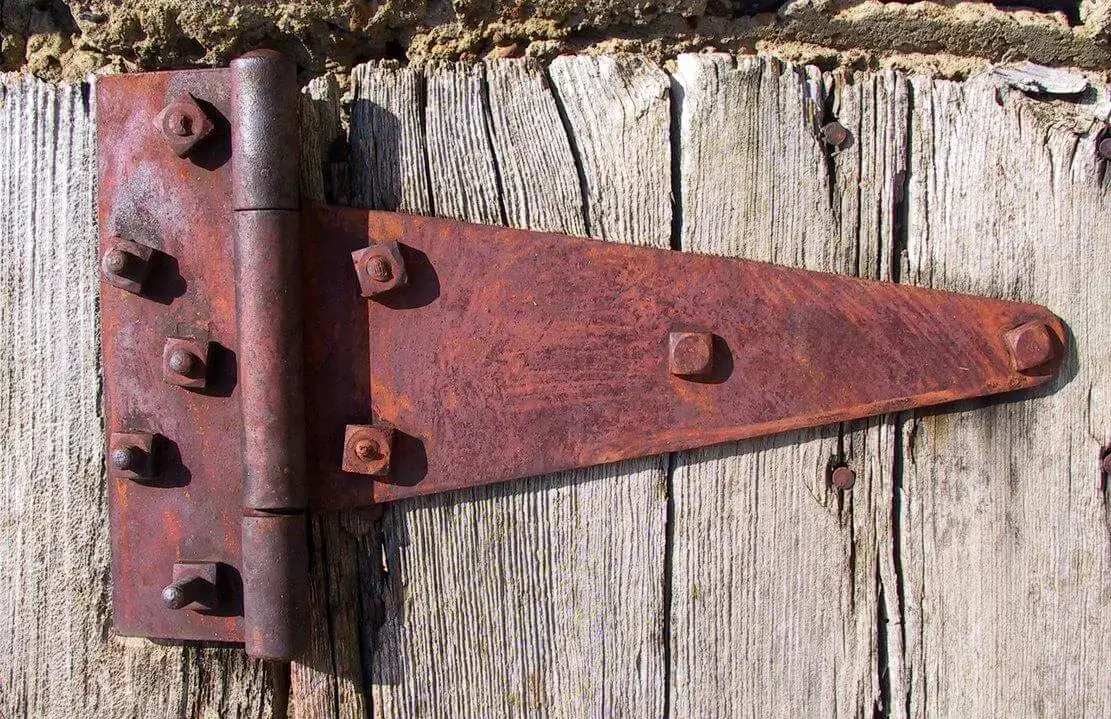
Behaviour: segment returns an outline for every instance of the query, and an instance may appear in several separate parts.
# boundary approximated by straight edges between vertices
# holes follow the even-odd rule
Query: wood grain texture
[[[892,560],[880,543],[888,537],[893,438],[891,423],[881,420],[810,430],[678,455],[673,479],[674,521],[671,627],[671,704],[673,716],[866,715],[883,702],[877,671],[880,566]],[[679,109],[681,217],[680,245],[683,250],[734,255],[832,272],[878,274],[879,254],[893,245],[893,202],[861,201],[863,186],[887,183],[901,151],[901,129],[905,126],[906,96],[895,76],[824,78],[816,72],[764,59],[692,54],[680,58],[676,75]],[[854,134],[854,142],[838,151],[823,145],[817,133],[828,102]],[[858,472],[854,491],[840,494],[829,485],[828,467],[841,457]],[[872,223],[857,220],[869,211]]]
[[[161,647],[140,639],[124,639],[111,636],[108,514],[104,488],[97,315],[99,283],[95,205],[94,113],[88,85],[54,87],[30,79],[3,85],[0,107],[0,280],[0,332],[5,338],[0,349],[0,418],[0,548],[0,717],[133,717],[182,716],[261,717],[270,714],[269,674],[261,663],[249,661],[238,650]]]
[[[913,83],[912,156],[908,201],[907,280],[940,288],[1036,302],[1050,307],[1070,325],[1072,349],[1055,384],[1036,395],[970,404],[955,411],[917,417],[903,436],[904,467],[899,531],[904,592],[909,715],[917,717],[1111,716],[1111,687],[1105,672],[1111,661],[1111,528],[1108,480],[1098,469],[1099,450],[1111,439],[1111,287],[1105,270],[1111,242],[1107,219],[1111,207],[1106,167],[1094,154],[1092,125],[1073,121],[1066,106],[1051,106],[999,89],[983,78],[966,84],[918,79]]]

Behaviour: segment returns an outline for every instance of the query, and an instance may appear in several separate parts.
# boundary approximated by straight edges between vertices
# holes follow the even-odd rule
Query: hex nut
[[[114,432],[109,436],[108,473],[110,477],[134,480],[149,480],[155,476],[154,437],[153,433],[131,432]]]
[[[342,462],[342,470],[347,472],[380,476],[385,476],[390,473],[392,448],[395,431],[392,427],[381,425],[346,425],[344,447]]]
[[[375,297],[398,288],[407,286],[408,279],[404,261],[398,243],[391,241],[372,245],[351,253],[360,287],[361,296],[368,298]]]
[[[683,377],[707,377],[713,372],[713,335],[707,332],[685,331],[672,331],[669,336],[669,370],[672,375]]]
[[[181,158],[186,157],[203,141],[212,134],[215,127],[207,113],[190,93],[182,93],[159,113],[153,120],[153,124],[163,135],[174,154]]]
[[[167,383],[191,389],[206,389],[211,342],[188,338],[170,337],[165,340],[163,351],[163,379]]]
[[[1004,336],[1011,355],[1012,365],[1016,371],[1028,374],[1045,374],[1052,370],[1060,356],[1061,348],[1058,338],[1045,322],[1034,321],[1022,324],[1006,332]]]
[[[155,250],[146,245],[128,240],[114,235],[108,242],[101,262],[102,276],[106,283],[134,294],[141,294],[150,271],[151,259]]]

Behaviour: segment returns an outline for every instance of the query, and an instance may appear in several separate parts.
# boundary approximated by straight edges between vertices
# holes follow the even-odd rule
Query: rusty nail
[[[1059,357],[1059,344],[1054,334],[1044,322],[1026,322],[1006,332],[1005,338],[1012,357],[1013,367],[1020,372],[1026,372],[1044,367]]]
[[[177,348],[171,352],[169,360],[169,366],[175,372],[182,375],[190,375],[195,371],[197,363],[197,357],[192,353],[182,348]]]
[[[381,457],[381,449],[377,442],[371,439],[361,439],[355,445],[355,452],[357,457],[364,461],[371,461]]]
[[[1105,137],[1097,143],[1096,151],[1099,157],[1106,160],[1111,160],[1111,137]]]
[[[705,332],[671,332],[669,336],[669,370],[671,374],[684,377],[703,376],[709,375],[713,369],[713,335]]]
[[[374,256],[367,262],[367,271],[370,276],[377,281],[382,282],[388,281],[393,278],[393,273],[387,260],[380,256]]]
[[[111,454],[113,464],[117,469],[123,471],[135,469],[140,463],[141,459],[141,450],[134,446],[124,446],[115,448]]]
[[[841,490],[846,490],[850,489],[854,486],[856,477],[856,472],[847,466],[842,465],[835,468],[832,473],[832,482],[835,487]]]
[[[101,264],[105,281],[114,286],[136,294],[141,293],[149,271],[154,251],[151,247],[115,236],[110,241],[109,247],[104,253]]]
[[[823,141],[834,146],[841,146],[849,139],[849,133],[847,129],[837,121],[832,121],[822,126],[820,131]]]
[[[192,135],[192,123],[190,117],[182,111],[175,111],[167,114],[164,120],[163,127],[171,134],[180,137],[186,137]]]

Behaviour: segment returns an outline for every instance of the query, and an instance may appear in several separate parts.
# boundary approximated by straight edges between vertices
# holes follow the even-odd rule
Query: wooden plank
[[[661,460],[650,460],[393,504],[383,518],[384,546],[372,560],[385,563],[374,582],[385,612],[385,625],[368,635],[373,711],[377,716],[660,715],[662,711],[662,645],[664,493]],[[645,151],[658,160],[650,173],[624,175],[614,167],[626,159],[616,141],[607,150],[601,141],[588,163],[577,163],[558,108],[541,72],[522,62],[480,66],[447,65],[430,70],[424,104],[427,144],[408,120],[377,124],[398,129],[400,175],[430,177],[430,202],[412,193],[401,209],[488,222],[579,233],[586,232],[580,172],[591,182],[601,167],[615,179],[606,193],[630,193],[634,182],[655,189],[654,206],[668,206],[668,150],[650,147],[667,123],[666,76],[651,66],[618,71],[595,81],[593,88],[624,82],[656,82],[655,101],[628,108],[613,103],[614,124],[626,124],[627,153]],[[356,96],[376,103],[385,68],[373,77],[356,76]],[[360,122],[356,113],[353,144],[384,142],[373,124]],[[565,106],[593,100],[590,86],[577,87],[574,78],[567,80]],[[630,235],[634,214],[611,218],[615,240]],[[666,246],[668,218],[649,240]],[[428,169],[412,166],[427,155]]]
[[[883,702],[884,689],[876,675],[880,581],[889,581],[891,558],[880,542],[889,537],[892,425],[881,419],[845,427],[817,429],[679,455],[673,477],[674,527],[671,620],[671,710],[677,716],[864,715]],[[683,250],[735,255],[826,271],[882,276],[880,255],[893,247],[894,202],[863,199],[862,186],[887,182],[899,159],[907,100],[895,75],[865,76],[856,84],[762,58],[732,58],[722,55],[692,55],[679,58],[676,76],[679,108],[681,216],[680,246]],[[854,135],[854,142],[834,154],[816,138],[827,100]],[[830,461],[843,456],[858,473],[855,489],[841,495],[828,484]],[[832,97],[823,92],[824,82],[833,82]]]
[[[76,716],[141,717],[162,715],[260,717],[270,714],[269,674],[263,663],[248,661],[239,650],[160,647],[142,639],[118,639],[110,634],[109,534],[103,475],[103,428],[99,408],[97,301],[99,282],[95,201],[94,113],[89,85],[52,86],[28,78],[4,85],[0,102],[0,192],[4,193],[0,209],[0,332],[5,338],[0,351],[0,418],[0,478],[0,594],[0,716],[69,717]]]
[[[907,279],[921,285],[1043,303],[1070,324],[1073,348],[1055,385],[1032,396],[967,404],[961,411],[916,416],[902,439],[904,470],[899,530],[904,593],[907,671],[910,681],[906,703],[910,716],[1111,716],[1111,683],[1105,679],[1111,660],[1111,513],[1107,480],[1098,470],[1099,446],[1111,440],[1111,324],[1111,295],[1105,269],[1111,246],[1107,220],[1109,188],[1105,164],[1095,156],[1090,122],[1077,120],[1068,106],[1034,102],[980,78],[967,84],[915,79],[908,216]]]

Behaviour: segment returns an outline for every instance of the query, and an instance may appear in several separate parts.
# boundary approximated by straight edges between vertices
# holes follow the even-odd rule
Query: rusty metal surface
[[[245,466],[244,506],[253,509],[303,509],[307,504],[304,461],[304,426],[300,260],[298,241],[299,214],[289,210],[237,210],[234,214],[236,253],[236,288],[238,327],[239,397],[244,425],[242,430]]]
[[[153,433],[154,476],[137,482],[119,474],[109,461],[108,493],[112,530],[113,626],[118,634],[202,640],[241,641],[240,516],[242,476],[239,449],[241,423],[236,388],[236,331],[229,186],[228,73],[221,69],[99,78],[97,84],[99,211],[102,255],[115,246],[115,237],[155,248],[140,295],[104,282],[101,291],[105,423],[108,432]],[[172,582],[176,562],[215,563],[225,603],[209,614],[169,609],[162,599],[163,589]],[[214,132],[184,159],[178,158],[152,120],[174,99],[189,92],[213,119]],[[169,337],[204,337],[212,339],[206,389],[188,389],[163,382],[163,349]]]
[[[300,99],[295,65],[275,51],[257,50],[231,61],[232,128],[235,159],[231,189],[234,209],[282,209],[293,210],[299,207],[299,161],[300,143],[297,113]]]
[[[1036,386],[1048,380],[1059,362],[1065,335],[1061,321],[1041,307],[735,260],[402,215],[333,209],[317,213],[321,231],[344,245],[362,234],[377,243],[399,241],[409,274],[409,286],[368,302],[369,367],[373,417],[396,427],[391,477],[373,479],[373,500],[377,502],[723,442]],[[676,330],[713,335],[712,369],[707,376],[674,376],[669,369],[669,341]],[[1048,342],[1048,361],[1034,367],[1015,368],[1013,329],[1037,326]],[[339,418],[314,415],[309,421],[337,424]],[[334,503],[358,503],[348,494]]]
[[[244,614],[244,634],[245,648],[250,656],[263,659],[286,660],[296,656],[304,647],[308,637],[308,561],[306,515],[301,513],[292,515],[272,514],[245,515],[242,519]]]

